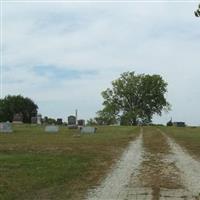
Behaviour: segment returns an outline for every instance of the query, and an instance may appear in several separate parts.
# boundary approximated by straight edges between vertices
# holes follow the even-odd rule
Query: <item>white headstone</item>
[[[59,127],[54,125],[49,125],[45,127],[45,132],[58,132],[59,131]]]
[[[91,127],[87,126],[89,127],[82,127],[81,129],[81,133],[95,133],[96,132],[96,128],[95,127]]]
[[[39,114],[37,116],[37,124],[41,124],[42,116],[43,115]]]
[[[12,127],[10,122],[3,122],[1,123],[0,124],[0,132],[8,133],[12,132]]]

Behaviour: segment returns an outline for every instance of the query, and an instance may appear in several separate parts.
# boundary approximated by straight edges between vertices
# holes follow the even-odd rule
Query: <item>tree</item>
[[[119,119],[122,125],[135,125],[139,122],[146,123],[150,123],[152,119],[153,114],[162,115],[162,109],[169,110],[169,104],[166,100],[164,95],[167,91],[167,84],[160,75],[148,75],[142,74],[136,75],[135,72],[125,72],[117,79],[112,82],[112,89],[109,88],[102,92],[102,95],[104,99],[103,104],[104,108],[100,111],[97,112],[97,118],[103,119],[103,124],[111,124]]]
[[[172,118],[168,123],[167,121],[167,126],[173,126]]]
[[[88,119],[86,124],[90,126],[95,125],[97,125],[97,123],[95,119],[90,118],[89,121]]]
[[[21,96],[22,95],[12,95],[14,96],[9,95],[4,98],[5,99],[0,99],[0,121],[12,121],[13,119],[14,114],[19,113],[21,113],[23,116],[23,122],[25,123],[29,123],[31,122],[31,118],[32,116],[36,116],[38,107],[30,98]]]
[[[199,7],[194,13],[196,17],[200,17],[200,5],[199,3]]]

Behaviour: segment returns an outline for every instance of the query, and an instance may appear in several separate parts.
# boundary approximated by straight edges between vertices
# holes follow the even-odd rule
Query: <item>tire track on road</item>
[[[200,200],[200,162],[194,159],[185,149],[175,142],[175,140],[170,137],[165,133],[159,129],[160,132],[165,136],[168,143],[169,144],[173,154],[171,160],[174,160],[174,162],[177,167],[180,171],[180,172],[182,183],[186,189],[187,191],[188,189],[189,193],[188,195],[186,192],[183,193],[185,197],[185,199],[192,200],[192,199],[196,200]]]
[[[144,130],[143,142],[144,146],[144,158],[141,167],[140,172],[138,177],[141,188],[148,188],[149,193],[151,194],[151,199],[150,197],[145,199],[152,200],[166,199],[168,196],[170,200],[171,199],[175,199],[177,196],[177,191],[183,188],[179,175],[179,171],[172,161],[171,163],[169,158],[171,154],[171,149],[167,142],[165,137],[157,130],[153,127],[145,127]]]
[[[111,171],[102,183],[97,188],[90,191],[89,192],[87,198],[89,200],[118,200],[125,199],[127,195],[127,187],[130,181],[130,178],[136,175],[138,168],[142,161],[142,155],[143,151],[142,144],[142,127],[140,133],[140,134],[136,140],[132,141],[128,147],[124,152],[119,160]]]

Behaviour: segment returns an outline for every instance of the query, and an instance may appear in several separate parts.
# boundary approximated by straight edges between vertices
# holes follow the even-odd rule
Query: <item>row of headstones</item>
[[[1,122],[0,125],[0,132],[6,133],[10,133],[13,132],[12,125],[10,122]],[[86,127],[81,127],[80,130],[81,133],[96,133],[96,130],[98,130],[94,127],[84,126]],[[59,131],[59,126],[53,125],[49,125],[45,126],[45,132],[49,132],[56,133]]]
[[[68,125],[69,129],[71,126],[72,128],[78,126],[85,126],[85,120],[82,119],[78,120],[77,120],[75,116],[71,115],[68,118]],[[41,124],[42,122],[42,115],[40,114],[36,115],[38,116],[31,117],[31,124]],[[13,116],[13,123],[22,123],[23,121],[23,115],[20,113],[18,113]],[[56,124],[60,124],[59,125],[63,124],[62,118],[58,118]]]
[[[16,113],[15,115],[14,113],[13,119],[13,123],[23,123],[23,114],[21,113]],[[42,116],[43,115],[39,114],[36,116],[31,117],[31,123],[34,124],[41,124],[42,120]]]

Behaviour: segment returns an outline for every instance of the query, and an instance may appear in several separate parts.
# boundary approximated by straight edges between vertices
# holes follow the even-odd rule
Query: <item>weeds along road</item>
[[[141,128],[139,137],[131,143],[113,168],[99,186],[89,191],[87,198],[89,200],[182,200],[200,200],[200,162],[191,157],[184,149],[162,131],[153,127],[145,127]]]

